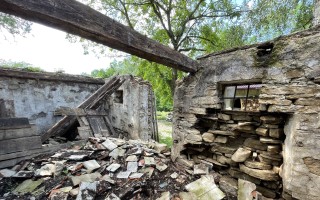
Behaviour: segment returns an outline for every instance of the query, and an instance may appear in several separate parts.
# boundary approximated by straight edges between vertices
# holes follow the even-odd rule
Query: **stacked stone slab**
[[[206,174],[207,169],[212,169],[216,171],[227,171],[229,176],[236,180],[240,178],[253,182],[258,186],[256,189],[266,197],[273,198],[280,196],[282,187],[281,180],[279,173],[283,161],[281,152],[283,143],[285,137],[283,129],[284,116],[274,115],[266,115],[242,113],[228,114],[217,111],[216,117],[202,116],[198,115],[199,119],[211,119],[207,123],[201,122],[195,123],[194,127],[198,130],[198,134],[190,135],[188,141],[178,161],[193,170],[193,174],[197,175]],[[206,170],[198,171],[199,167],[203,164],[209,166]],[[203,132],[206,126],[210,126],[211,123],[211,128]]]
[[[196,146],[203,141],[202,135],[210,129],[204,121],[216,118],[215,113],[223,112],[223,89],[225,85],[262,83],[259,97],[260,111],[260,116],[267,115],[275,116],[285,115],[283,130],[286,136],[282,147],[283,155],[283,168],[282,173],[283,193],[282,197],[286,199],[294,198],[316,200],[320,199],[320,153],[319,137],[320,127],[319,123],[320,101],[320,44],[320,27],[318,26],[312,29],[276,39],[265,43],[242,47],[208,55],[199,58],[200,68],[198,72],[187,77],[177,84],[175,92],[173,121],[174,125],[173,138],[174,142],[172,158],[176,159],[182,154],[186,154],[188,146]],[[274,126],[264,127],[263,124],[273,125],[266,122],[255,125],[255,139],[260,143],[264,142],[267,146],[267,150],[259,150],[267,153],[280,151],[276,140],[283,140],[282,131]],[[220,135],[213,133],[216,141],[224,141],[239,137],[221,129],[227,126],[239,126],[231,121],[236,121],[232,116],[230,120],[224,119],[227,123],[219,127]],[[230,144],[231,140],[226,143],[215,145],[220,150],[226,151],[237,150]],[[256,151],[258,155],[251,154],[266,162],[269,157]],[[241,128],[246,131],[243,135],[252,134],[249,126]],[[233,169],[232,174],[243,176],[243,172],[239,170],[241,174]],[[272,165],[278,167],[278,161],[273,157]],[[212,140],[213,136],[205,134],[206,140]],[[199,155],[207,156],[207,148]],[[247,165],[241,163],[243,171],[247,169]],[[224,153],[231,159],[232,155]]]

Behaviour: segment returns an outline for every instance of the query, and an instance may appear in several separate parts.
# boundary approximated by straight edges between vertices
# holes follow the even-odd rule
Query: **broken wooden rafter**
[[[94,93],[78,106],[77,108],[87,109],[91,109],[94,107],[98,107],[101,102],[101,100],[105,98],[106,96],[111,95],[113,91],[114,91],[120,87],[124,81],[125,80],[120,80],[120,78],[116,76],[112,78],[101,87]],[[77,118],[76,116],[65,116],[45,133],[41,136],[41,141],[43,142],[45,141],[52,136],[56,135],[60,135],[64,133],[76,122]],[[99,101],[96,100],[99,99]]]
[[[0,11],[6,13],[14,15],[32,21],[36,22],[65,31],[65,32],[73,34],[127,53],[180,70],[186,72],[196,72],[198,67],[198,62],[154,40],[150,39],[128,27],[121,24],[93,9],[81,3],[74,0],[40,0],[2,0],[0,6]]]

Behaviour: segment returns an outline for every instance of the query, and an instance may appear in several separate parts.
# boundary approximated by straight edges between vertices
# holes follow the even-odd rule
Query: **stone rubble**
[[[273,190],[266,188],[262,180],[273,181],[273,189],[279,188],[275,181],[279,180],[276,170],[281,168],[273,169],[274,165],[250,160],[253,150],[246,147],[236,149],[235,146],[230,145],[231,150],[219,148],[223,153],[215,151],[217,155],[211,158],[205,157],[205,148],[192,147],[194,152],[203,153],[193,157],[181,156],[175,163],[171,162],[169,149],[162,144],[137,140],[131,140],[127,141],[115,138],[89,138],[87,143],[83,146],[75,146],[70,149],[63,149],[53,155],[41,155],[27,162],[22,169],[14,170],[18,168],[0,170],[0,199],[13,199],[17,198],[32,199],[95,199],[159,199],[172,200],[193,199],[206,200],[237,199],[238,189],[238,183],[237,178],[246,180],[252,184],[257,184],[257,190],[269,197],[275,197]],[[231,168],[229,173],[218,173],[213,169],[231,166],[237,167],[240,162],[240,168]],[[266,150],[258,154],[263,154],[270,159],[278,159],[278,157],[269,155]],[[100,144],[106,148],[100,148],[97,144]],[[275,145],[271,143],[270,148]],[[232,137],[227,139],[232,141]]]

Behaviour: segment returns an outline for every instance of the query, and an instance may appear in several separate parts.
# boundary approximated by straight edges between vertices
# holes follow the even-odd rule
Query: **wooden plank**
[[[88,126],[85,126],[81,127],[77,127],[78,132],[81,139],[88,139],[89,137],[93,137],[93,134],[91,128]]]
[[[0,140],[4,140],[20,138],[33,136],[38,135],[36,128],[36,125],[31,125],[31,127],[29,128],[12,129],[6,130],[0,130]]]
[[[33,136],[29,137],[19,138],[15,139],[3,140],[0,141],[0,154],[4,154],[16,152],[20,151],[24,151],[34,149],[41,148],[41,140],[40,136]]]
[[[43,135],[42,133],[41,140],[42,142],[46,141],[48,138],[54,135],[61,134],[65,133],[68,128],[78,119],[74,116],[65,116],[45,133]],[[87,108],[90,104],[93,101],[100,96],[111,87],[115,84],[119,83],[120,81],[119,77],[115,77],[117,76],[113,77],[88,98],[77,107],[80,108]]]
[[[110,131],[112,136],[115,137],[119,136],[118,135],[114,129],[108,116],[106,116],[104,117],[107,127],[108,127]]]
[[[32,127],[30,126],[28,118],[3,118],[1,119],[0,120],[0,129],[11,129],[24,128],[28,128]]]
[[[104,116],[108,114],[104,111],[99,111],[90,109],[74,108],[75,109],[69,108],[65,108],[59,108],[54,111],[54,115],[58,115],[75,116]]]
[[[30,150],[26,151],[17,152],[9,154],[0,155],[0,169],[13,166],[14,165],[24,160],[26,160],[37,156],[41,154],[48,154],[53,153],[57,151],[62,149],[69,148],[74,145],[84,145],[86,142],[86,140],[79,140],[81,141],[70,142],[52,146],[49,147],[45,146],[41,148],[37,149]]]
[[[150,39],[128,27],[123,25],[95,10],[81,3],[74,0],[23,0],[2,0],[0,6],[0,11],[6,13],[14,15],[32,21],[36,22],[68,32],[110,47],[142,58],[180,70],[187,72],[196,72],[198,67],[198,63],[190,58],[154,40]]]
[[[95,136],[97,134],[104,136],[109,136],[111,135],[102,117],[87,117],[88,120],[91,128]]]

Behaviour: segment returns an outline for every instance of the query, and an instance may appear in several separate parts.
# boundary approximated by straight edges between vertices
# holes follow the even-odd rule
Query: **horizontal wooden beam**
[[[73,34],[130,54],[180,70],[187,72],[196,72],[198,67],[198,63],[190,58],[137,32],[130,28],[121,24],[97,11],[81,3],[74,0],[5,0],[1,0],[0,7],[0,11],[6,13],[14,15],[32,21],[36,22],[65,31],[65,32]]]

